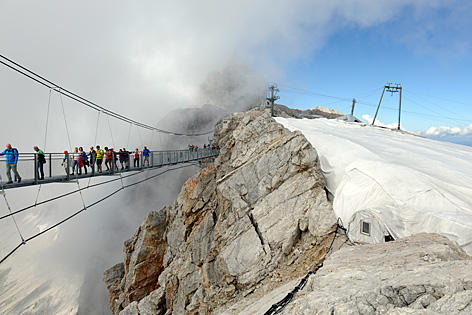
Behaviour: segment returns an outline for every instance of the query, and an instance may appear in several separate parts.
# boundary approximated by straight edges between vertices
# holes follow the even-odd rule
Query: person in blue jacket
[[[142,153],[144,158],[143,165],[143,167],[146,162],[147,162],[147,166],[149,167],[149,162],[150,150],[145,146],[144,145],[144,149]]]
[[[15,181],[18,181],[18,183],[21,183],[21,178],[17,170],[18,156],[18,150],[14,148],[12,148],[11,144],[7,144],[5,149],[1,154],[0,152],[0,156],[6,155],[6,172],[8,179],[8,180],[7,184],[11,184],[13,183],[11,175],[11,171],[12,169],[15,176]]]

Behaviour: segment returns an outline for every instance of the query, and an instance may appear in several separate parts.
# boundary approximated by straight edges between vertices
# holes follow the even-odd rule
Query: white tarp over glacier
[[[413,135],[366,125],[326,119],[308,120],[277,118],[275,119],[290,130],[300,130],[312,144],[319,154],[322,170],[326,178],[328,190],[334,195],[334,210],[337,216],[341,218],[345,226],[356,218],[361,219],[369,214],[382,223],[395,239],[422,232],[433,232],[442,234],[459,243],[468,253],[472,255],[472,148],[418,137]]]

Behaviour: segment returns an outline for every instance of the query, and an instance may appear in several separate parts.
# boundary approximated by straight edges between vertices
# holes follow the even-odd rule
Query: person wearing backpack
[[[11,174],[12,169],[15,176],[15,180],[19,183],[21,183],[21,177],[18,172],[17,170],[17,166],[19,153],[17,149],[16,148],[12,148],[11,144],[7,144],[5,149],[1,154],[0,152],[0,156],[6,155],[6,172],[8,179],[8,180],[7,184],[11,184],[13,183],[11,175]]]
[[[106,172],[107,171],[110,171],[112,168],[112,151],[107,147],[105,147],[105,165],[107,168]]]
[[[44,167],[43,167],[46,162],[46,160],[44,152],[37,147],[39,146],[34,146],[34,151],[36,151],[37,157],[37,168],[38,176],[39,180],[44,180]]]
[[[94,173],[94,166],[97,158],[97,154],[93,146],[90,147],[89,156],[89,166],[91,169],[92,173]]]
[[[85,174],[87,174],[87,167],[89,164],[87,153],[83,150],[83,147],[79,147],[79,152],[81,156],[82,166],[83,164]],[[81,175],[81,167],[79,164],[79,175]]]
[[[99,173],[102,173],[102,164],[104,155],[104,151],[101,149],[99,145],[97,145],[96,147],[97,151],[96,149],[97,166]]]
[[[122,150],[123,152],[125,165],[126,169],[129,169],[130,153],[131,152],[128,152],[124,147]]]
[[[145,146],[144,146],[144,150],[142,152],[143,158],[144,156],[143,166],[144,168],[144,165],[147,161],[147,165],[149,168],[149,164],[150,150]]]

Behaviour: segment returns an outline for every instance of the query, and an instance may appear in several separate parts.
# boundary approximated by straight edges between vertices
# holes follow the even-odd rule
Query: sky
[[[281,103],[294,107],[307,108],[318,105],[349,111],[350,99],[358,97],[356,116],[373,115],[383,85],[388,82],[401,83],[404,87],[402,124],[406,129],[436,136],[467,136],[471,130],[462,131],[471,123],[472,98],[468,93],[472,41],[471,24],[472,2],[463,0],[403,0],[394,2],[361,0],[343,1],[210,1],[143,1],[139,2],[91,1],[69,2],[50,0],[38,2],[0,0],[0,21],[1,53],[69,89],[101,105],[141,122],[154,125],[173,109],[202,105],[198,96],[200,86],[209,72],[221,70],[234,58],[242,59],[269,82],[279,83]],[[0,106],[3,118],[3,134],[6,140],[24,147],[23,151],[30,151],[29,146],[44,143],[49,91],[4,67],[0,67]],[[72,146],[95,138],[98,114],[66,99],[64,105]],[[49,148],[58,150],[69,146],[59,97],[54,92],[50,105]],[[398,96],[386,95],[377,119],[386,125],[397,121]],[[129,126],[112,120],[110,124],[117,139],[127,138]],[[102,118],[97,142],[112,142],[109,124]],[[138,131],[132,128],[131,143],[149,142],[151,134],[143,131],[140,141]],[[301,90],[333,96],[338,98],[319,97]],[[462,103],[446,101],[434,97],[457,101]]]

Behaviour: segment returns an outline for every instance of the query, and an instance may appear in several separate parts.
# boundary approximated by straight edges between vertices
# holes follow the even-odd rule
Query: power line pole
[[[275,117],[274,110],[274,104],[275,100],[280,99],[280,97],[275,95],[277,94],[276,93],[280,91],[277,87],[277,85],[270,85],[268,89],[268,95],[271,95],[265,99],[270,102],[271,110],[271,116],[274,117]]]
[[[353,116],[354,114],[354,110],[356,102],[355,98],[353,98],[352,103],[351,115]]]
[[[372,125],[374,125],[384,94],[385,91],[390,92],[391,94],[399,92],[399,108],[398,125],[397,129],[399,130],[401,129],[401,125],[400,121],[401,117],[401,106],[402,92],[402,88],[401,84],[397,83],[393,84],[391,83],[387,83],[384,87],[381,96],[375,115],[373,120]]]

